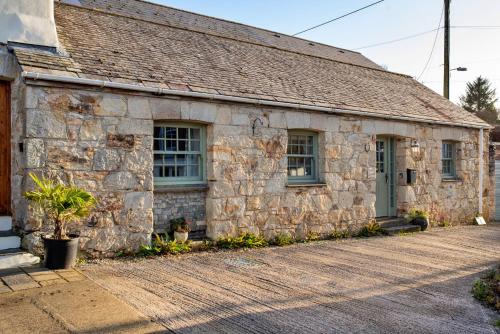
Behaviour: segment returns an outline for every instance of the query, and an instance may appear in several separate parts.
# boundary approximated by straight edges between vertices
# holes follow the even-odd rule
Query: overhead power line
[[[409,39],[417,37],[431,33],[443,28],[444,27],[438,27],[440,28],[425,31],[418,33],[410,35],[404,36],[400,38],[395,39],[367,45],[361,47],[353,48],[348,48],[351,50],[359,50],[389,44]],[[479,29],[500,29],[500,26],[450,26],[450,28]]]
[[[420,80],[420,79],[427,69],[432,58],[435,48],[437,40],[439,35],[441,24],[443,18],[444,10],[444,6],[443,8],[440,17],[438,25],[438,28],[434,29],[436,30],[436,32],[431,50],[428,58],[423,69],[420,74],[417,78],[417,81]]]
[[[335,18],[325,22],[309,28],[294,34],[291,36],[296,36],[303,33],[317,28],[335,21],[355,13],[375,5],[384,1],[385,0],[380,0],[363,7],[345,14],[341,16]]]
[[[413,38],[427,34],[434,32],[442,28],[436,28],[438,29],[434,29],[406,36],[392,40],[382,42],[368,45],[356,48],[350,49],[353,50],[357,50],[369,48],[387,44],[389,44],[409,39]]]

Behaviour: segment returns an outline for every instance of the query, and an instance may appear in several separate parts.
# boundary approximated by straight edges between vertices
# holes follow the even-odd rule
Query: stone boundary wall
[[[155,190],[154,195],[153,209],[154,223],[154,231],[157,233],[162,233],[169,232],[171,228],[169,220],[180,217],[184,217],[191,222],[191,231],[204,235],[206,230],[205,213],[206,191],[166,192],[156,192]]]
[[[73,225],[72,229],[82,235],[81,249],[97,256],[106,256],[122,250],[133,250],[149,242],[155,221],[161,226],[160,217],[153,218],[153,212],[171,208],[160,208],[165,197],[175,206],[186,202],[186,194],[159,195],[154,193],[152,170],[152,137],[154,122],[167,120],[202,123],[207,128],[207,184],[205,218],[208,237],[215,238],[247,232],[260,233],[269,239],[283,232],[303,239],[310,233],[328,234],[335,229],[357,230],[375,218],[375,143],[377,135],[388,135],[396,138],[397,176],[408,168],[418,169],[417,183],[410,186],[399,180],[397,186],[397,211],[400,216],[413,207],[429,210],[437,221],[447,220],[455,224],[469,223],[478,210],[478,130],[319,113],[302,112],[295,110],[146,95],[109,91],[28,85],[20,118],[25,118],[24,139],[23,167],[18,169],[22,191],[32,188],[26,173],[32,171],[68,181],[92,191],[100,202],[91,218]],[[314,186],[288,186],[286,150],[288,129],[303,129],[317,132],[319,140],[319,184]],[[448,182],[441,181],[441,140],[456,140],[461,150],[457,165],[459,180]],[[16,214],[19,228],[29,232],[41,230],[40,217],[30,209],[26,214]],[[491,184],[485,180],[483,192],[485,218],[490,216],[488,200]],[[16,208],[26,207],[24,201],[17,192],[13,199]],[[485,148],[485,179],[488,174],[488,144]],[[419,150],[413,150],[410,144],[412,139],[419,141]],[[201,212],[201,198],[195,198],[194,202]]]

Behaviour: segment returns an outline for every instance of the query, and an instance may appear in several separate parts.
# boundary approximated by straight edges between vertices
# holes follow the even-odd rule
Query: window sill
[[[440,181],[445,182],[462,182],[463,180],[459,178],[442,178],[442,180]]]
[[[155,186],[153,192],[156,193],[160,193],[185,192],[200,192],[207,191],[208,189],[208,185],[206,184],[195,184],[191,185],[161,185]]]
[[[325,183],[293,183],[291,184],[287,184],[286,187],[289,188],[294,188],[311,187],[325,187],[328,185]]]

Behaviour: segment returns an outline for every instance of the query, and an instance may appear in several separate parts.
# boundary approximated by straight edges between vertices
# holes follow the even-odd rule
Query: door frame
[[[0,215],[11,215],[12,211],[11,196],[12,191],[11,186],[11,125],[11,82],[9,81],[0,80],[0,135],[1,133],[0,142]]]
[[[387,150],[386,154],[384,154],[384,163],[387,168],[388,180],[386,184],[387,188],[387,215],[379,215],[376,211],[375,215],[377,218],[386,217],[396,217],[396,153],[396,142],[393,136],[378,135],[375,140],[384,140],[386,144]],[[378,196],[377,185],[376,186],[376,197]],[[375,202],[375,208],[377,211],[376,200]],[[376,164],[376,158],[375,161]]]

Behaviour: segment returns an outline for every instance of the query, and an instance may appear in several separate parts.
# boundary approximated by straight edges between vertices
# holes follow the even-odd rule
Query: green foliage
[[[318,233],[314,232],[309,232],[306,237],[306,241],[309,242],[313,241],[317,241],[321,239],[321,237]]]
[[[363,227],[358,233],[357,236],[360,237],[369,237],[381,235],[385,235],[385,233],[378,223],[374,222],[371,222]]]
[[[154,239],[151,245],[142,245],[136,255],[141,256],[151,256],[169,254],[175,255],[185,253],[191,252],[191,247],[189,243],[185,243],[179,242],[175,240],[170,241],[165,239],[160,235],[156,234]]]
[[[171,225],[172,229],[172,231],[182,233],[191,231],[189,224],[184,217],[180,217],[178,218],[172,219],[169,221]]]
[[[438,223],[439,228],[440,227],[450,227],[452,226],[451,222],[447,221],[449,220],[445,220]]]
[[[290,245],[294,243],[295,243],[295,239],[289,234],[285,233],[280,233],[282,234],[277,235],[272,242],[273,245],[279,246],[283,246]]]
[[[494,326],[496,327],[500,327],[500,319],[496,319],[498,320],[494,321]]]
[[[496,268],[488,271],[483,275],[481,279],[477,279],[473,284],[471,291],[473,297],[482,302],[488,306],[494,308],[500,313],[500,265]]]
[[[256,248],[263,247],[268,245],[267,241],[260,235],[256,235],[252,233],[245,233],[237,237],[227,237],[218,239],[216,243],[217,247],[225,249],[250,248]]]
[[[415,209],[411,209],[405,216],[405,219],[409,222],[410,222],[418,218],[427,219],[429,218],[429,214],[426,211],[422,210]]]
[[[94,206],[96,202],[95,198],[89,193],[79,188],[72,186],[68,186],[43,177],[40,179],[34,174],[30,172],[30,176],[35,184],[35,190],[24,193],[25,198],[40,208],[44,213],[47,219],[51,220],[55,223],[54,234],[54,239],[66,239],[66,224],[71,221],[89,216],[90,211]]]
[[[472,289],[472,293],[474,297],[475,298],[481,301],[485,301],[488,294],[489,287],[487,285],[483,280],[479,279],[478,279],[474,281]]]
[[[492,88],[489,80],[480,76],[472,82],[467,83],[465,95],[460,97],[461,107],[468,111],[475,114],[487,122],[492,123],[490,124],[496,123],[497,116],[495,104],[498,99],[496,97],[496,90]]]
[[[349,231],[348,230],[344,230],[338,231],[339,230],[334,230],[329,236],[330,239],[335,239],[333,240],[349,238],[351,235]]]

